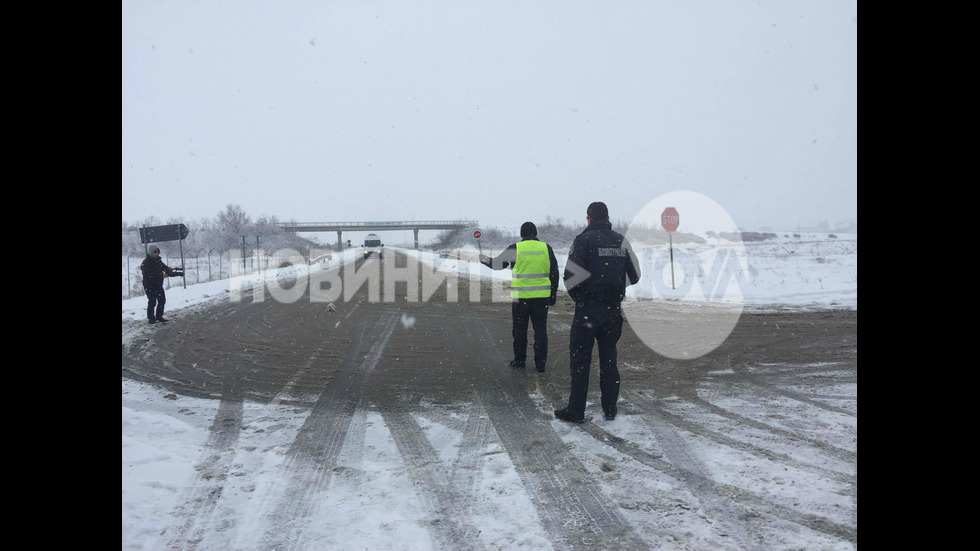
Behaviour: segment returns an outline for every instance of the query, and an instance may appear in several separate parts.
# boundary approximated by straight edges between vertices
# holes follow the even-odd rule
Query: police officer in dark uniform
[[[617,364],[617,343],[621,335],[623,323],[621,304],[627,286],[638,283],[640,272],[636,257],[624,236],[612,230],[607,207],[603,202],[592,202],[587,209],[588,227],[576,237],[570,250],[563,277],[568,295],[577,302],[570,334],[570,360],[571,390],[567,407],[555,411],[556,418],[577,423],[584,422],[584,416],[593,346],[598,343],[601,402],[605,419],[612,420],[616,417],[620,380]]]

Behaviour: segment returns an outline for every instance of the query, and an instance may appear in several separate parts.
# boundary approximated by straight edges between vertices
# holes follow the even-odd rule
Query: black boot
[[[567,421],[577,423],[584,423],[584,414],[571,412],[566,408],[555,410],[554,414],[556,418]]]
[[[520,369],[524,369],[525,367],[525,361],[523,360],[515,360],[517,359],[510,361],[509,365],[514,368]]]

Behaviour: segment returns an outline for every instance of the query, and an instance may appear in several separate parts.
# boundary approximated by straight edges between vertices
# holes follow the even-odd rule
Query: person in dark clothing
[[[150,324],[170,321],[163,317],[166,298],[163,284],[166,277],[183,275],[183,271],[166,266],[160,257],[160,249],[156,246],[152,246],[140,266],[142,273],[142,283],[148,301],[147,308],[147,317]]]
[[[548,308],[556,303],[559,276],[558,263],[551,245],[537,239],[537,228],[532,222],[526,222],[520,227],[522,240],[509,246],[497,257],[493,258],[480,254],[480,262],[494,270],[511,269],[513,276],[510,293],[512,300],[512,329],[514,357],[510,364],[512,368],[524,369],[526,361],[528,321],[532,325],[534,333],[533,357],[537,373],[545,371],[548,352],[547,319]]]
[[[584,418],[593,346],[598,343],[601,403],[606,420],[616,419],[620,380],[617,364],[617,344],[622,332],[623,320],[621,306],[627,286],[638,283],[640,275],[638,261],[625,237],[612,229],[606,205],[601,202],[592,202],[587,209],[587,228],[575,238],[570,249],[563,276],[567,292],[576,304],[570,335],[570,361],[571,389],[567,407],[555,411],[556,418],[577,423],[584,422]]]

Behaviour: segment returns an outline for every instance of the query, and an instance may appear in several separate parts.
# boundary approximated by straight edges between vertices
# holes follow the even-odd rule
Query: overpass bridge
[[[443,220],[441,221],[385,221],[363,222],[283,222],[276,224],[285,231],[297,233],[302,232],[325,232],[336,231],[338,238],[338,250],[343,250],[342,232],[347,231],[372,231],[409,230],[414,231],[414,239],[415,249],[419,249],[418,236],[420,230],[455,230],[473,228],[478,227],[478,220]]]

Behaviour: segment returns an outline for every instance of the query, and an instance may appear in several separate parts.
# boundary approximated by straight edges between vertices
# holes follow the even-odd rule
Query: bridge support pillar
[[[342,231],[338,229],[337,233],[338,239],[337,244],[337,248],[338,252],[339,252],[343,251],[342,238]]]
[[[419,250],[419,231],[418,227],[413,229],[414,233],[414,242],[415,250]]]

